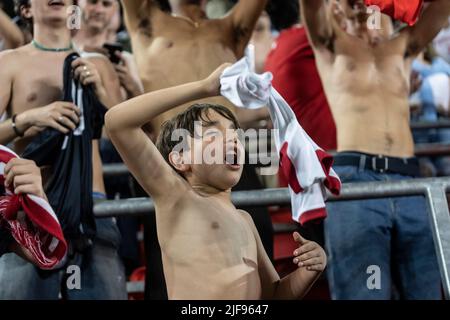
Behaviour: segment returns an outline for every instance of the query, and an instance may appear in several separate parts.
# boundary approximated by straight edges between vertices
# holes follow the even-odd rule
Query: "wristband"
[[[17,136],[22,137],[24,136],[24,133],[19,131],[19,130],[16,125],[16,120],[17,114],[14,114],[12,118],[12,127]]]

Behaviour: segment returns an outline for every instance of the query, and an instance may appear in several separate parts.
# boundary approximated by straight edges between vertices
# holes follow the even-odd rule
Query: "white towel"
[[[294,113],[290,107],[277,91],[271,86],[272,74],[266,73],[259,75],[250,71],[251,62],[249,57],[245,57],[233,65],[225,69],[221,77],[221,94],[238,107],[253,109],[268,106],[275,130],[275,144],[280,156],[280,166],[288,181],[291,200],[293,220],[303,224],[311,221],[325,218],[327,215],[325,207],[326,188],[338,196],[341,186],[340,179],[331,167],[334,159],[322,150],[306,133],[299,124]]]

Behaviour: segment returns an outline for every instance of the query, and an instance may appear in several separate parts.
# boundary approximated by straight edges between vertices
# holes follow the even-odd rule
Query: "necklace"
[[[199,22],[197,22],[188,17],[182,16],[172,13],[171,15],[176,18],[182,19],[188,22],[194,26],[196,28],[200,27],[199,26]]]
[[[69,46],[70,47],[62,48],[49,48],[44,46],[33,39],[32,41],[32,45],[39,50],[43,51],[52,52],[64,52],[69,51],[73,49],[73,43],[71,42]]]

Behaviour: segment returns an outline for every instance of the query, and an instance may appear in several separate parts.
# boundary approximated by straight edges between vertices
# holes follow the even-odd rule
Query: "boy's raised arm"
[[[106,128],[111,139],[125,163],[141,185],[157,202],[159,198],[169,197],[173,200],[173,195],[182,193],[173,191],[184,186],[183,180],[166,162],[156,147],[141,128],[158,115],[170,109],[191,101],[214,96],[219,94],[220,83],[219,78],[226,65],[219,67],[208,79],[148,93],[124,102],[112,108],[106,115]]]

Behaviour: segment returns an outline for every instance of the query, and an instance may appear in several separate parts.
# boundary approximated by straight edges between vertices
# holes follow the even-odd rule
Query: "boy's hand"
[[[227,63],[223,64],[219,67],[208,77],[204,80],[204,85],[207,92],[209,96],[219,96],[220,94],[220,89],[221,85],[220,82],[220,78],[224,70],[228,67],[232,65],[231,63]]]
[[[294,232],[293,235],[294,240],[299,243],[299,247],[294,251],[294,258],[293,262],[299,266],[297,267],[305,267],[309,271],[314,271],[321,272],[325,269],[327,262],[326,254],[320,245],[315,242],[307,240],[300,236],[299,232]]]

